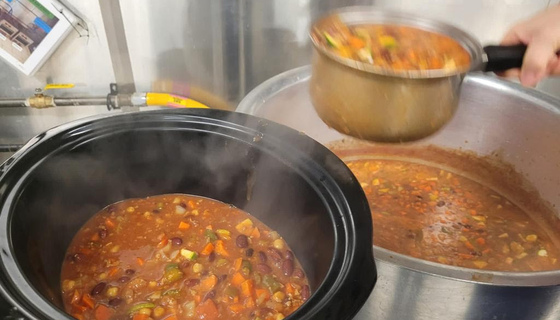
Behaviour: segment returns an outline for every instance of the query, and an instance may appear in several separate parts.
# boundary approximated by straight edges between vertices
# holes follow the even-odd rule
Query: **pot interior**
[[[15,254],[15,259],[33,289],[57,307],[63,309],[60,294],[60,269],[67,248],[74,235],[89,218],[105,206],[124,199],[171,193],[183,193],[204,196],[232,204],[252,214],[283,236],[302,264],[309,278],[312,291],[317,289],[327,274],[335,253],[335,230],[333,226],[332,213],[323,194],[317,188],[313,180],[279,155],[237,138],[216,132],[200,130],[174,130],[170,128],[144,128],[120,130],[114,128],[80,141],[60,140],[50,144],[46,142],[42,150],[31,150],[27,158],[29,163],[16,162],[12,170],[33,165],[31,169],[17,172],[23,176],[14,196],[15,203],[11,210],[11,246]],[[49,149],[53,152],[43,159],[38,156]]]

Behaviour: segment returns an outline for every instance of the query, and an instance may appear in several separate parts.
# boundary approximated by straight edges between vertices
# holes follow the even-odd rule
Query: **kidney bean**
[[[125,269],[125,274],[128,275],[133,275],[135,274],[135,270],[131,269],[127,269],[126,271]]]
[[[170,239],[172,243],[172,245],[178,246],[182,244],[183,242],[183,240],[182,239],[178,237],[175,237]]]
[[[293,251],[287,250],[284,255],[285,259],[290,260],[294,261],[292,260],[294,260],[294,256],[292,252]]]
[[[108,303],[109,305],[114,307],[120,305],[122,301],[122,299],[120,298],[114,298],[108,301]]]
[[[294,264],[293,260],[292,260],[286,259],[288,260],[284,260],[281,266],[282,271],[285,276],[291,276],[294,270]]]
[[[267,250],[267,254],[269,258],[275,262],[279,262],[282,260],[282,256],[280,252],[280,251],[275,248],[268,248]]]
[[[254,250],[252,248],[248,248],[245,252],[246,256],[248,257],[252,257],[254,253]]]
[[[227,274],[222,274],[224,275],[220,275],[218,278],[218,283],[226,280],[228,276]]]
[[[185,269],[189,267],[190,266],[190,262],[188,261],[185,261],[181,262],[179,266],[181,270],[182,269]]]
[[[201,282],[200,281],[199,279],[190,279],[185,281],[185,285],[188,287],[192,287],[197,285]]]
[[[213,262],[215,260],[216,256],[215,252],[211,252],[208,257],[208,261],[211,262]]]
[[[263,263],[260,263],[255,266],[255,267],[258,272],[262,274],[267,274],[271,273],[272,269],[267,265]]]
[[[107,236],[107,230],[103,229],[100,229],[98,232],[98,234],[101,239],[105,239]]]
[[[126,276],[122,276],[124,277],[120,277],[118,280],[118,282],[122,283],[126,283],[126,282],[130,281],[130,278]]]
[[[97,285],[93,287],[90,294],[93,296],[97,295],[103,292],[106,287],[106,283],[105,282],[101,282],[97,284]]]
[[[181,207],[186,209],[187,207],[188,206],[184,203],[182,201],[179,205],[180,207],[181,205]]]
[[[310,289],[308,285],[304,285],[301,290],[301,295],[303,300],[306,301],[310,296]]]
[[[265,263],[267,262],[267,257],[265,253],[261,251],[259,251],[258,253],[258,257],[260,261],[260,262]]]
[[[160,214],[158,213],[162,212],[158,209],[154,209],[153,208],[152,213],[156,214]]]
[[[241,248],[245,248],[248,247],[249,243],[248,241],[248,237],[244,235],[239,235],[236,239],[236,243],[237,247]]]
[[[216,294],[215,290],[212,290],[210,291],[203,297],[202,302],[203,302],[209,299],[213,299],[216,295]]]
[[[302,269],[298,268],[295,268],[293,272],[293,276],[297,278],[303,279],[305,276],[305,275]]]

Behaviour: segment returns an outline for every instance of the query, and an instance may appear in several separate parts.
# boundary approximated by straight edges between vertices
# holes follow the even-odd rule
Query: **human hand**
[[[560,5],[552,7],[537,15],[512,27],[502,40],[502,45],[509,45],[524,44],[528,46],[524,58],[521,70],[517,69],[507,71],[502,75],[507,76],[518,76],[522,84],[526,86],[534,87],[544,78],[550,75],[560,75],[560,57],[558,53],[560,49]]]

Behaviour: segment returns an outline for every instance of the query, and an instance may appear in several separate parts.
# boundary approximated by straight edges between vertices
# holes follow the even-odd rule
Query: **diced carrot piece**
[[[79,313],[73,313],[72,316],[73,317],[78,320],[83,320],[85,319],[83,314]]]
[[[105,225],[109,228],[111,229],[115,227],[115,223],[110,219],[106,219],[105,221]]]
[[[112,317],[115,312],[113,309],[107,307],[107,306],[101,304],[96,307],[94,315],[95,315],[95,320],[108,320]]]
[[[187,223],[183,221],[181,221],[179,225],[179,229],[182,230],[186,230],[190,228],[190,224]]]
[[[118,273],[119,269],[118,267],[115,267],[111,268],[109,272],[108,273],[108,274],[110,277],[116,275]]]
[[[286,293],[291,294],[293,294],[295,291],[293,286],[289,283],[287,283],[286,286]],[[257,291],[257,296],[258,294],[258,289]]]
[[[466,247],[471,250],[475,250],[475,247],[468,241],[466,241],[465,244]]]
[[[79,311],[77,312],[82,313],[86,311],[87,309],[88,311],[88,307],[85,306],[80,304],[76,304],[72,305],[73,309]]]
[[[205,277],[200,283],[200,287],[199,285],[200,290],[204,292],[209,291],[213,289],[217,283],[218,278],[214,275],[209,275],[211,276]]]
[[[146,320],[150,317],[148,315],[144,314],[137,313],[133,316],[132,320]]]
[[[351,37],[350,36],[349,43],[352,47],[356,49],[360,49],[364,47],[365,46],[365,42],[361,39],[357,37]]]
[[[143,259],[139,257],[137,257],[137,262],[139,266],[143,266],[144,264],[144,259]]]
[[[234,303],[236,304],[232,304],[228,307],[232,312],[236,313],[239,313],[245,309],[244,306],[238,303]]]
[[[241,294],[245,297],[253,298],[255,290],[254,289],[254,284],[252,278],[241,283]]]
[[[86,306],[91,309],[93,309],[95,305],[95,301],[93,299],[90,295],[86,293],[82,297],[82,301],[84,304]]]
[[[242,258],[236,258],[238,259],[234,260],[233,266],[235,271],[239,271],[241,269],[242,263]]]
[[[470,211],[469,209],[469,214],[473,216],[477,215],[477,211],[473,209],[471,209]]]
[[[98,241],[100,238],[98,233],[96,233],[98,232],[94,233],[92,237],[91,236],[91,241]]]
[[[269,297],[269,291],[265,289],[257,289],[255,290],[256,294],[256,298],[259,299],[261,299],[261,297],[265,300],[267,300]]]
[[[232,284],[236,286],[240,286],[246,280],[241,273],[237,272],[233,275],[231,282]]]
[[[254,308],[255,306],[255,302],[253,298],[251,297],[249,297],[245,299],[244,306],[247,308]]]
[[[193,200],[189,200],[187,203],[187,205],[189,208],[190,209],[195,209],[196,205],[195,207],[195,202]]]
[[[207,244],[200,253],[201,255],[205,255],[206,256],[211,254],[214,250],[214,246],[211,242]]]
[[[174,314],[171,315],[165,318],[165,320],[178,320],[177,316]]]
[[[71,304],[75,304],[79,302],[81,298],[81,296],[80,292],[76,289],[73,294],[71,300]]]
[[[485,243],[486,243],[484,238],[480,237],[476,239],[476,242],[480,245],[485,245]]]
[[[215,243],[215,249],[216,253],[220,255],[220,256],[227,257],[229,256],[229,254],[225,248],[224,243],[222,240],[217,240]]]
[[[260,232],[258,228],[256,227],[255,227],[252,232],[251,235],[252,238],[260,238]]]
[[[167,245],[169,240],[167,236],[164,234],[161,240],[158,244],[157,246],[158,248],[162,248]]]
[[[196,295],[194,298],[196,304],[200,303],[201,299],[201,296],[200,295]]]
[[[201,319],[209,320],[213,320],[218,319],[219,314],[217,309],[212,299],[207,299],[207,300],[201,303],[196,307],[196,311],[198,315]]]

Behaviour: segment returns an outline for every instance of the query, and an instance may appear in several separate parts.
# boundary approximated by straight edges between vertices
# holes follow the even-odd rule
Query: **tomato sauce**
[[[379,24],[357,25],[346,25],[337,18],[329,25],[324,27],[320,30],[316,29],[312,34],[314,41],[327,50],[341,57],[351,59],[383,68],[403,71],[436,70],[465,71],[469,68],[471,61],[470,55],[463,46],[453,39],[445,35],[405,25],[383,25]]]
[[[101,320],[116,319],[146,320],[151,319],[250,319],[271,320],[284,319],[310,297],[310,289],[303,269],[282,237],[249,214],[229,205],[210,199],[187,195],[162,195],[141,199],[128,200],[111,205],[95,215],[78,231],[67,251],[67,257],[62,266],[61,283],[63,299],[67,312],[76,318]]]
[[[560,250],[552,236],[544,227],[511,201],[486,186],[458,174],[426,165],[396,160],[361,160],[345,161],[362,185],[369,202],[374,224],[374,244],[392,251],[418,258],[444,264],[477,269],[505,271],[541,271],[559,269]]]

